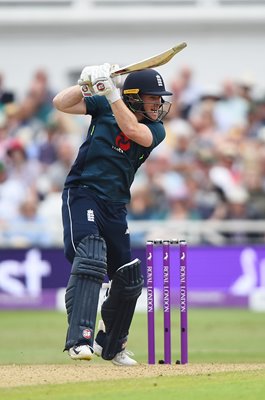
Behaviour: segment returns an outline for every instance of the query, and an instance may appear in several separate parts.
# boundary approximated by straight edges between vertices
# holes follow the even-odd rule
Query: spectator
[[[10,142],[7,148],[7,160],[8,174],[10,179],[14,179],[18,181],[23,182],[26,188],[30,189],[34,189],[36,185],[36,182],[41,172],[41,167],[40,163],[36,160],[30,160],[27,156],[26,149],[23,145],[19,140],[14,139],[10,141]]]
[[[195,132],[190,124],[186,121],[182,119],[178,119],[174,118],[165,124],[167,134],[166,143],[168,148],[164,150],[170,155],[172,164],[172,169],[181,173],[185,173],[193,168],[195,156],[193,148],[193,143],[195,136]]]
[[[61,187],[58,187],[56,181],[49,181],[49,186],[39,204],[38,213],[39,217],[43,219],[47,223],[49,227],[49,231],[52,238],[52,243],[55,245],[62,242],[63,236],[61,220]]]
[[[4,78],[3,74],[0,73],[0,109],[2,104],[3,105],[10,103],[13,103],[15,99],[15,96],[13,92],[9,91],[7,91],[4,87]]]
[[[22,199],[26,197],[27,191],[25,185],[23,181],[18,179],[8,177],[8,170],[6,166],[0,161],[0,221],[9,221],[17,216],[19,212],[19,206],[22,200]]]
[[[215,113],[216,101],[209,100],[203,99],[197,103],[191,108],[188,119],[191,125],[193,130],[196,131],[194,144],[195,148],[209,147],[214,148],[218,140],[220,135],[220,131],[217,125],[215,117]]]
[[[244,176],[244,185],[247,191],[249,196],[248,207],[248,218],[255,220],[256,219],[265,219],[265,187],[263,187],[263,179],[261,171],[257,168],[251,170],[247,170]]]
[[[35,117],[44,123],[46,123],[49,119],[50,115],[53,111],[53,105],[52,100],[54,96],[54,92],[49,87],[48,75],[44,69],[38,69],[33,76],[28,93],[26,98],[28,102],[30,102],[32,106],[32,117]]]
[[[238,95],[242,98],[246,99],[248,103],[251,103],[253,98],[253,94],[255,83],[254,78],[250,75],[252,74],[245,74],[238,78],[236,82],[238,90]]]
[[[246,126],[247,121],[247,117],[249,110],[250,104],[249,100],[240,96],[239,97],[238,88],[236,84],[233,80],[228,79],[223,82],[222,99],[217,103],[214,111],[218,129],[223,132],[226,132],[236,126]]]
[[[265,126],[265,97],[263,98],[264,97],[252,102],[248,112],[247,117],[246,136],[249,138],[255,138],[260,135],[259,134],[260,130],[262,130]]]
[[[247,207],[249,196],[247,192],[243,186],[238,185],[234,185],[228,190],[227,190],[225,195],[226,201],[226,212],[224,216],[224,220],[243,220],[248,219],[248,209]],[[230,231],[222,233],[231,244],[239,244],[246,243],[250,240],[250,235],[246,231],[242,230],[237,230],[235,224],[235,228],[232,232]]]
[[[71,140],[66,136],[62,136],[56,144],[56,156],[57,158],[55,162],[51,163],[49,167],[46,170],[45,174],[47,179],[52,182],[62,191],[65,179],[70,170],[72,164],[76,155],[76,150],[75,146]]]
[[[182,67],[176,76],[171,85],[171,89],[173,93],[173,97],[174,101],[178,103],[180,112],[180,117],[186,119],[190,110],[191,106],[195,104],[200,98],[201,93],[201,89],[198,84],[194,82],[194,72],[191,67],[186,65]]]
[[[22,200],[19,206],[19,212],[17,216],[12,219],[8,229],[5,233],[5,239],[7,239],[12,246],[19,247],[39,246],[46,247],[52,245],[52,238],[50,234],[49,225],[50,221],[48,221],[41,217],[38,212],[39,200],[35,195],[31,195]]]
[[[2,112],[0,110],[0,160],[4,160],[9,142],[9,133],[8,128],[6,115]]]
[[[58,124],[54,121],[55,122],[51,121],[46,124],[43,137],[41,142],[38,147],[38,158],[41,163],[46,167],[52,164],[57,161],[58,157],[57,156],[57,142],[59,138],[58,138],[61,134]]]
[[[152,219],[154,211],[153,197],[149,186],[146,185],[142,186],[133,189],[130,205],[126,208],[128,208],[128,219],[133,220],[148,220]]]

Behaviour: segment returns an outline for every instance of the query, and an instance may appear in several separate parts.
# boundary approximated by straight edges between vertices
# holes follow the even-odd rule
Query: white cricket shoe
[[[93,349],[96,356],[101,357],[102,351],[102,346],[101,346],[95,341],[94,340]]]
[[[91,360],[93,357],[93,351],[89,345],[82,345],[78,346],[74,346],[68,350],[68,353],[70,357],[74,360]]]
[[[114,365],[121,366],[134,366],[138,364],[136,360],[132,359],[133,358],[129,357],[135,355],[130,351],[125,349],[120,352],[116,354],[116,355],[111,361]]]
[[[137,361],[136,361],[130,357],[134,355],[132,352],[125,349],[120,352],[116,354],[116,355],[111,361],[114,365],[121,366],[133,366],[138,364]],[[94,343],[93,348],[95,354],[100,357],[102,353],[102,348],[95,340]]]

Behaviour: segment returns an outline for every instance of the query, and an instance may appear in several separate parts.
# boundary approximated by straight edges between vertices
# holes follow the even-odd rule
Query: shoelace
[[[123,357],[128,356],[134,356],[134,353],[132,351],[125,349],[123,350],[118,354]]]

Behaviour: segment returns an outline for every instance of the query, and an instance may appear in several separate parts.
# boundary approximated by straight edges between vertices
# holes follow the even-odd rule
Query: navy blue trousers
[[[62,213],[64,233],[64,248],[65,256],[72,265],[78,243],[85,237],[92,234],[97,234],[104,238],[107,248],[107,263],[108,267],[107,271],[109,279],[111,279],[116,270],[121,266],[131,261],[130,237],[126,218],[127,214],[126,206],[121,203],[115,203],[106,201],[100,198],[93,193],[86,187],[76,187],[72,188],[64,189],[62,196]]]

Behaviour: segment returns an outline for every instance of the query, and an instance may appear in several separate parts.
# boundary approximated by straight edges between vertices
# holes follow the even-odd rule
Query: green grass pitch
[[[1,400],[25,399],[29,400],[56,399],[101,399],[106,397],[110,400],[115,399],[157,399],[162,396],[167,399],[188,399],[205,400],[210,399],[219,400],[225,400],[243,399],[254,400],[263,398],[265,387],[265,369],[258,371],[231,372],[203,374],[198,373],[194,376],[179,376],[175,377],[161,376],[154,378],[146,378],[122,379],[114,381],[88,382],[65,384],[52,384],[20,387],[14,388],[0,388],[0,396]],[[238,364],[265,363],[265,344],[264,314],[240,309],[190,309],[189,314],[189,364]],[[0,353],[0,366],[17,364],[22,365],[51,364],[71,364],[72,362],[63,351],[66,328],[66,317],[62,312],[48,311],[0,311],[1,338]],[[134,352],[137,360],[141,363],[146,363],[147,357],[147,319],[145,313],[137,313],[132,324],[128,348]],[[173,308],[171,317],[172,321],[172,361],[179,359],[179,311]],[[156,336],[157,360],[163,358],[163,315],[160,311],[156,317]],[[106,365],[105,361],[96,358],[93,363]]]

